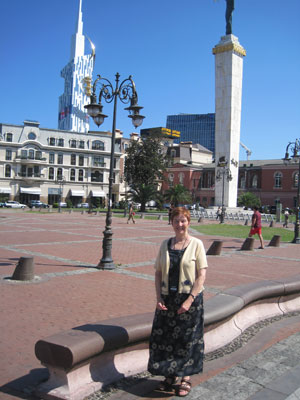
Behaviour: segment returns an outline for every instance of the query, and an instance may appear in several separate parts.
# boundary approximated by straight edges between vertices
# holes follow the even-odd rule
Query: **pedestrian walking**
[[[249,233],[249,237],[251,237],[256,234],[259,236],[260,244],[262,245],[258,248],[260,249],[264,249],[264,244],[261,229],[261,215],[259,211],[257,206],[253,206],[253,211],[251,229]]]
[[[132,221],[135,225],[135,221],[134,218],[135,214],[132,204],[132,202],[129,207],[129,214],[127,222],[127,225],[130,221],[131,219]]]
[[[284,222],[283,227],[284,227],[288,228],[289,214],[288,210],[285,210],[284,213]]]

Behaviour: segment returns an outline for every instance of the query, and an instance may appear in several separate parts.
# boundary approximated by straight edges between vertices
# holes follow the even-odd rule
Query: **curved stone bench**
[[[79,400],[98,390],[103,386],[129,376],[142,372],[147,369],[148,355],[148,342],[152,325],[153,313],[148,313],[106,320],[95,324],[89,324],[81,326],[59,333],[38,341],[35,347],[35,354],[42,364],[48,368],[50,375],[49,380],[39,386],[36,393],[40,398],[49,398]],[[274,281],[263,281],[234,287],[218,294],[205,302],[205,342],[206,354],[227,344],[249,327],[260,320],[300,309],[300,275]]]

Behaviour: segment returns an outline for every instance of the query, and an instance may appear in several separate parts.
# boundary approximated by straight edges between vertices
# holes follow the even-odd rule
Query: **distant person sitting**
[[[264,244],[262,235],[261,230],[261,215],[259,211],[257,206],[255,206],[254,205],[253,210],[251,229],[249,235],[249,237],[251,237],[256,234],[259,236],[260,244],[262,245],[258,248],[260,249],[264,249]]]

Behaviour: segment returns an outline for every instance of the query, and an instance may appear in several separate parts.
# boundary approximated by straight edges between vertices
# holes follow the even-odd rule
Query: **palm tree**
[[[192,200],[190,192],[183,186],[184,185],[178,184],[174,186],[169,188],[164,194],[167,201],[174,204],[176,208],[180,203],[185,204],[190,204]]]

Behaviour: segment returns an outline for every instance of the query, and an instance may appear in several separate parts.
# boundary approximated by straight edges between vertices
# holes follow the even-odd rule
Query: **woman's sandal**
[[[178,389],[178,396],[180,397],[184,397],[188,395],[191,390],[192,385],[190,380],[184,379],[183,380],[182,378],[181,383]],[[185,394],[179,393],[181,392],[185,392]]]
[[[174,390],[174,389],[173,385],[176,384],[177,380],[177,377],[169,377],[164,380],[165,381],[160,382],[159,386],[158,386],[157,390],[162,391],[167,391]]]

